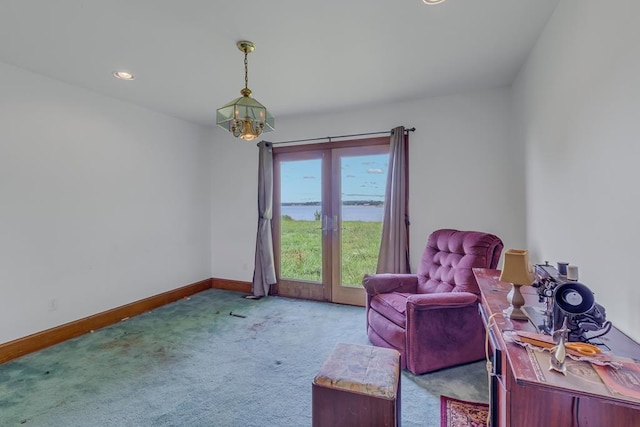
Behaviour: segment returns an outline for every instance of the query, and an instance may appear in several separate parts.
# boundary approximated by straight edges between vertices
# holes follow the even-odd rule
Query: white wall
[[[213,149],[212,161],[211,226],[212,262],[212,277],[245,281],[251,281],[253,276],[257,222],[257,189],[258,149],[255,142],[246,142],[236,138],[219,127],[212,131]]]
[[[494,233],[501,237],[507,247],[523,247],[525,243],[524,176],[523,148],[514,144],[509,134],[510,106],[510,93],[507,88],[487,92],[418,100],[379,107],[318,116],[276,118],[276,131],[265,135],[265,140],[276,141],[387,130],[399,125],[418,128],[410,136],[410,199],[412,265],[415,271],[428,234],[435,229],[445,227],[482,230]],[[252,277],[257,214],[256,193],[257,171],[257,149],[254,143],[243,142],[217,129],[212,137],[215,141],[213,203],[212,215],[214,222],[212,227],[213,277],[250,281]]]
[[[210,277],[210,144],[206,139],[210,134],[197,126],[0,63],[0,343],[17,338]]]
[[[527,164],[527,240],[533,261],[567,261],[578,265],[581,280],[595,292],[596,298],[607,310],[607,315],[621,330],[640,341],[640,288],[637,284],[640,232],[637,221],[640,216],[640,169],[637,162],[640,157],[640,27],[636,22],[640,12],[640,3],[634,0],[599,1],[591,0],[562,0],[514,85],[515,131],[519,144],[525,144]]]

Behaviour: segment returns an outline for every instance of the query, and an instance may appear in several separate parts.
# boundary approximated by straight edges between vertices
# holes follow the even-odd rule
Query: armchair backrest
[[[474,268],[496,268],[503,248],[503,242],[497,236],[487,233],[472,231],[462,231],[450,229],[442,229],[433,232],[429,237],[417,271],[418,285],[417,293],[466,292],[471,292],[479,296],[480,292],[472,270]]]

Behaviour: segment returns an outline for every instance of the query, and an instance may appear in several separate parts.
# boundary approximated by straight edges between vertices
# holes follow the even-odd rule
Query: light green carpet
[[[364,308],[273,297],[257,300],[243,299],[239,293],[212,289],[98,331],[7,363],[0,365],[0,426],[311,426],[311,381],[337,342],[369,344],[365,331]],[[416,376],[404,371],[402,378],[401,411],[403,426],[440,426],[439,398],[441,394],[464,400],[487,402],[488,396],[484,363],[479,362],[434,373]],[[231,311],[247,318],[230,316]]]

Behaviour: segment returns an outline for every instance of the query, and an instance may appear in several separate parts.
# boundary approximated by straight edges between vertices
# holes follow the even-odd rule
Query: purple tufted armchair
[[[402,368],[417,374],[421,374],[448,367],[480,360],[484,357],[484,326],[478,310],[480,292],[471,268],[496,268],[503,248],[502,240],[494,235],[482,232],[441,229],[432,233],[429,237],[416,274],[380,274],[364,276],[363,284],[367,294],[366,305],[367,333],[372,344],[400,351]]]

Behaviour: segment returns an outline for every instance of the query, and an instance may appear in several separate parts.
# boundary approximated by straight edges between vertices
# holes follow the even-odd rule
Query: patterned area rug
[[[441,427],[486,427],[489,408],[489,404],[469,402],[455,399],[445,396],[441,396]]]

